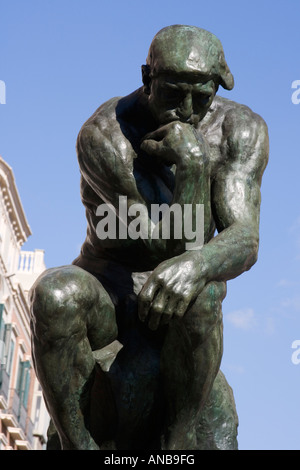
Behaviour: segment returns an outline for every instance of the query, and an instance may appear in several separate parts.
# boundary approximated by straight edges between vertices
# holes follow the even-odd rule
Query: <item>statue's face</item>
[[[217,90],[214,81],[202,75],[195,75],[194,73],[176,74],[161,73],[151,79],[150,92],[148,101],[150,109],[156,121],[161,125],[177,120],[191,124],[195,126],[201,121],[206,114],[212,102]]]

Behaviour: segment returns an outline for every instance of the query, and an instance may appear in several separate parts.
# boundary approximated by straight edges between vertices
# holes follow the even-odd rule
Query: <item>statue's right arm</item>
[[[137,188],[135,179],[133,173],[133,151],[129,148],[124,138],[120,137],[120,133],[111,131],[112,135],[106,130],[103,131],[97,124],[85,124],[78,135],[77,144],[77,153],[79,165],[82,177],[98,196],[107,204],[111,204],[115,209],[117,216],[119,207],[119,196],[127,197],[127,213],[133,205],[138,204],[142,212],[139,216],[139,220],[143,219],[143,232],[148,235],[142,241],[151,252],[158,252],[161,254],[165,252],[166,244],[166,240],[151,240],[151,233],[153,226],[148,213],[147,206]],[[128,216],[128,225],[135,216]]]
[[[110,138],[95,123],[83,126],[78,136],[77,143],[77,155],[81,174],[84,179],[97,195],[107,203],[111,204],[117,208],[119,195],[127,196],[129,200],[135,203],[143,203],[142,199],[137,189],[132,171],[132,164],[126,152],[119,151],[122,145],[114,145],[113,140],[114,136]],[[118,134],[114,137],[118,140]]]

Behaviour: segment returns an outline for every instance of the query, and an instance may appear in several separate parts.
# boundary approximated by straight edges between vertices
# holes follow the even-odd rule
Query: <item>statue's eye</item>
[[[162,92],[163,98],[165,101],[170,102],[180,101],[183,97],[183,92],[179,88],[175,88],[165,87]]]
[[[196,93],[198,94],[194,95],[193,104],[194,102],[194,108],[200,108],[207,105],[209,103],[211,96],[211,95],[204,93]]]
[[[198,101],[202,104],[204,105],[208,103],[210,99],[211,96],[203,93],[199,93],[198,96]]]

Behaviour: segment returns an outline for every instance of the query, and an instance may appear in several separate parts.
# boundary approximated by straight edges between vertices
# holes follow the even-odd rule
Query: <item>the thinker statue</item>
[[[268,134],[265,121],[247,107],[216,95],[219,85],[228,90],[233,88],[233,77],[226,63],[221,43],[214,35],[198,27],[177,25],[163,28],[153,39],[146,62],[142,67],[143,86],[128,96],[114,98],[100,106],[81,128],[76,145],[81,175],[81,194],[87,217],[87,235],[79,256],[71,265],[47,270],[37,281],[31,292],[33,359],[52,421],[48,448],[99,450],[104,449],[148,449],[152,450],[237,449],[237,417],[231,389],[219,369],[222,356],[222,302],[226,294],[226,282],[249,270],[256,261],[259,242],[260,191],[261,179],[268,160]],[[190,239],[186,233],[180,237],[173,235],[177,221],[170,210],[191,207],[190,218],[197,224],[196,208],[204,207],[203,244],[187,250]],[[151,207],[156,204],[169,206],[170,237],[162,236],[163,216],[151,221]],[[130,236],[129,225],[138,221],[140,236]],[[121,217],[120,200],[126,204],[126,218]],[[187,220],[182,209],[182,227]],[[99,229],[107,224],[106,234]]]

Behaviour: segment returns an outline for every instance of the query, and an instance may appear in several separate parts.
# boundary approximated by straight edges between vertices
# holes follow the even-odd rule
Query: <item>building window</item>
[[[19,364],[17,383],[16,391],[19,396],[21,402],[26,409],[27,407],[28,400],[30,381],[30,362],[28,361],[20,361]]]
[[[3,340],[3,336],[4,324],[3,318],[4,304],[0,303],[0,340],[4,341]]]
[[[4,328],[3,315],[4,305],[2,304],[0,304],[0,388],[2,384],[2,372],[5,362],[5,358],[4,360],[5,355],[5,351],[4,334],[5,329]]]
[[[14,349],[14,342],[12,338],[11,332],[12,328],[11,329],[11,324],[6,324],[2,323],[2,327],[0,324],[0,355],[1,363],[4,367],[8,375],[10,375],[12,364]]]
[[[41,400],[41,396],[38,396],[36,402],[35,418],[34,421],[34,428],[38,428],[39,420],[40,416]]]
[[[12,338],[10,341],[10,346],[8,352],[6,363],[6,371],[8,375],[10,375],[12,367],[13,359],[14,350],[15,344]]]
[[[3,317],[4,304],[0,304],[0,339],[2,339],[1,334],[3,326],[3,320],[2,315]]]

